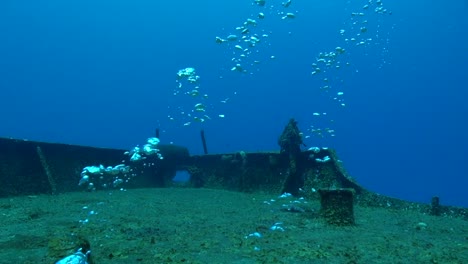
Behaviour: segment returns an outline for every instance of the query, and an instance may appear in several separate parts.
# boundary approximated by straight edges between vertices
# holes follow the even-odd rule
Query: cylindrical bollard
[[[338,189],[319,189],[318,191],[320,195],[321,201],[321,214],[325,219],[328,224],[341,226],[348,225],[355,225],[354,212],[354,189],[348,188],[340,188]]]

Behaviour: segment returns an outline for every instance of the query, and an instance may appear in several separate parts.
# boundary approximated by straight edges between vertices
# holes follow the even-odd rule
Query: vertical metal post
[[[206,142],[204,130],[200,130],[202,131],[200,133],[202,142],[204,153],[205,155],[209,153],[208,152]]]
[[[439,197],[435,196],[431,198],[431,207],[430,214],[436,216],[440,216],[441,212],[440,201]]]

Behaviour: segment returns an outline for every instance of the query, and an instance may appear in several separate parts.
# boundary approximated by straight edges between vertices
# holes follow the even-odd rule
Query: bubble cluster
[[[162,155],[160,153],[158,148],[157,148],[160,142],[159,138],[153,137],[147,139],[147,143],[141,147],[138,146],[134,147],[131,151],[127,151],[123,154],[130,156],[130,161],[134,162],[139,161],[145,160],[147,156],[151,156],[154,155],[159,159],[163,159]]]
[[[340,40],[329,49],[319,52],[312,57],[310,73],[314,80],[314,88],[316,87],[332,102],[327,105],[341,109],[346,108],[347,104],[345,97],[348,93],[349,86],[345,81],[345,76],[354,74],[358,72],[356,64],[352,62],[350,54],[366,53],[366,47],[381,44],[381,37],[379,33],[379,22],[374,18],[392,14],[385,6],[382,0],[364,0],[359,9],[349,12],[349,16],[342,28],[336,28]],[[223,68],[228,73],[253,75],[267,61],[275,60],[277,56],[269,51],[269,47],[273,46],[271,35],[275,34],[270,26],[276,23],[271,23],[274,19],[279,23],[294,23],[282,21],[293,21],[300,17],[298,11],[294,10],[295,1],[289,0],[280,1],[252,0],[253,12],[236,26],[214,37],[214,42],[224,49],[229,58]],[[174,95],[179,97],[176,112],[169,114],[169,120],[176,120],[184,126],[188,126],[194,123],[203,123],[215,116],[219,118],[224,118],[224,114],[213,115],[213,104],[208,104],[208,94],[202,92],[200,85],[200,77],[192,67],[178,70]],[[334,113],[337,111],[321,109],[320,116],[309,112],[311,123],[308,136],[329,137],[335,137],[334,118],[326,112]],[[230,98],[226,98],[220,102],[226,104]]]
[[[185,103],[179,104],[177,111],[179,116],[171,115],[168,116],[170,120],[181,120],[184,126],[188,126],[193,122],[199,122],[201,123],[211,119],[207,112],[206,102],[208,98],[208,94],[201,92],[199,81],[200,81],[200,76],[196,74],[195,68],[188,67],[178,71],[176,78],[176,87],[173,94],[175,96],[183,96],[185,100],[179,100]],[[188,109],[187,105],[191,105],[192,107]]]
[[[335,137],[335,131],[332,127],[334,123],[334,119],[329,119],[328,114],[327,112],[314,112],[313,114],[312,112],[311,123],[314,125],[310,125],[306,130],[308,134],[303,137],[306,139],[310,138],[311,136],[315,136],[320,138],[329,137]]]
[[[80,187],[86,185],[89,190],[96,190],[96,184],[100,185],[102,188],[106,188],[113,187],[115,188],[128,181],[131,174],[131,170],[130,167],[123,164],[120,164],[113,167],[112,166],[104,167],[103,165],[95,166],[89,166],[85,167],[81,173],[81,178],[79,182]]]
[[[346,105],[343,91],[346,89],[344,78],[343,68],[353,69],[356,74],[358,71],[352,64],[347,55],[348,50],[356,51],[356,47],[365,47],[371,45],[375,40],[379,38],[378,25],[369,26],[369,19],[372,14],[383,15],[392,13],[386,8],[381,0],[368,0],[358,12],[351,12],[349,21],[345,23],[345,27],[336,31],[341,37],[342,41],[341,45],[335,47],[327,51],[320,52],[315,56],[315,60],[311,64],[311,74],[314,78],[318,78],[319,82],[318,89],[326,94],[329,99],[336,103],[340,107],[345,107]],[[335,130],[329,127],[321,128],[311,126],[309,132],[313,135],[321,137],[328,136],[335,136]],[[333,123],[331,118],[329,124]],[[313,119],[312,122],[317,121]]]
[[[82,169],[80,180],[78,184],[85,187],[89,190],[94,191],[98,189],[121,188],[122,191],[126,183],[128,183],[133,177],[137,176],[135,170],[131,165],[119,164],[118,165],[105,167],[104,165],[92,166],[87,166]],[[157,159],[163,159],[163,158],[158,149],[159,139],[154,137],[147,139],[147,143],[142,147],[136,146],[131,151],[127,151],[123,154],[130,157],[129,159],[132,163],[144,161],[148,157],[153,156]]]
[[[290,0],[283,2],[278,7],[273,4],[267,5],[267,1],[262,1],[254,0],[252,4],[261,9],[256,13],[252,15],[224,37],[216,36],[214,42],[226,46],[231,53],[230,63],[231,63],[230,71],[235,72],[253,74],[254,70],[258,70],[258,65],[267,60],[275,59],[275,55],[264,56],[264,49],[270,45],[269,38],[272,32],[265,29],[264,25],[266,20],[277,18],[284,20],[288,20],[296,18],[296,13],[288,9],[293,2]],[[263,49],[259,49],[261,46]]]

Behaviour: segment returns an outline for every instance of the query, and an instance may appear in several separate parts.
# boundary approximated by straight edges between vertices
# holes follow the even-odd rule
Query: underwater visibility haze
[[[386,195],[417,202],[429,202],[432,196],[440,196],[442,204],[468,207],[468,126],[468,8],[465,0],[443,1],[334,0],[330,1],[307,0],[165,1],[57,1],[6,1],[0,2],[0,136],[43,141],[127,149],[154,135],[156,127],[161,129],[161,143],[187,146],[192,154],[203,153],[198,133],[204,128],[210,153],[248,152],[278,150],[278,137],[290,118],[296,119],[303,134],[306,149],[315,146],[334,148],[352,177],[368,189]]]

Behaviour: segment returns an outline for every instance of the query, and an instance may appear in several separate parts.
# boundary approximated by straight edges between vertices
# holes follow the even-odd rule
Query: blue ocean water
[[[0,2],[0,136],[36,140],[128,149],[154,135],[156,127],[161,129],[161,142],[187,146],[193,155],[203,153],[198,133],[204,128],[210,153],[278,150],[277,140],[289,118],[297,118],[307,146],[334,147],[349,173],[368,189],[387,195],[418,202],[429,202],[432,196],[439,195],[443,204],[468,207],[468,139],[467,116],[468,76],[468,5],[465,0],[441,1],[343,1],[293,0],[287,8],[281,0],[266,0],[263,7],[253,0],[219,1],[210,0],[152,1],[57,1],[6,1]],[[177,77],[177,71],[193,66],[199,79],[193,84]],[[194,105],[201,103],[205,112],[195,110]],[[227,40],[228,35],[236,35],[236,40]]]

